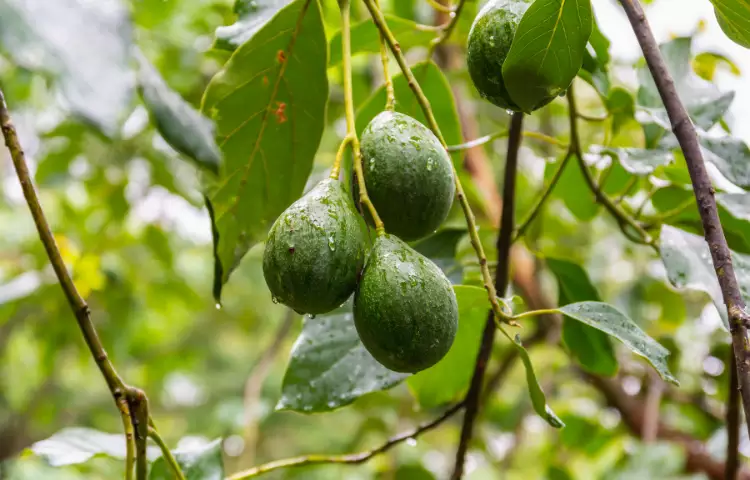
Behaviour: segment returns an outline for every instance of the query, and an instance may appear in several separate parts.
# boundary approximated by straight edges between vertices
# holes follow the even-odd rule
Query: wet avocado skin
[[[341,305],[353,292],[366,257],[366,237],[364,225],[350,198],[339,181],[330,178],[322,181],[280,215],[270,230],[263,257],[263,271],[266,282],[275,299],[300,313],[316,314],[325,313]]]
[[[524,2],[501,0],[490,0],[482,9],[476,17],[469,34],[467,52],[467,61],[469,73],[476,88],[482,97],[499,107],[515,111],[521,111],[520,107],[513,102],[506,88],[502,75],[502,66],[507,56],[514,38],[518,25],[529,4]],[[539,108],[553,100],[555,95],[545,99],[535,108]]]
[[[364,176],[368,194],[384,224],[386,231],[408,241],[419,239],[433,233],[446,218],[453,202],[455,187],[451,159],[435,135],[425,126],[410,116],[396,112],[384,111],[376,116],[366,127],[361,137],[361,146]],[[353,192],[356,197],[359,190],[355,185]]]
[[[458,325],[458,311],[456,297],[449,281],[436,265],[395,236],[386,234],[376,240],[355,293],[354,306],[354,320],[360,339],[372,356],[389,369],[400,372],[417,372],[432,366],[445,356],[454,341]]]

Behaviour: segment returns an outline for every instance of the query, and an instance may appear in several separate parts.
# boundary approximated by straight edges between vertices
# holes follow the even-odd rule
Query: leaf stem
[[[577,117],[585,121],[592,122],[602,122],[606,121],[609,117],[609,115],[599,116],[601,117],[593,116],[592,116],[578,112]]]
[[[351,29],[350,0],[339,0],[342,25],[342,53],[344,73],[344,95],[347,132],[354,156],[354,168],[359,190],[359,196],[360,204],[367,208],[372,218],[378,236],[385,234],[384,225],[368,195],[364,178],[360,146],[356,131],[353,96],[352,81],[351,52]]]
[[[454,12],[454,8],[448,5],[445,5],[441,3],[437,0],[427,0],[427,3],[431,6],[436,10],[443,13],[450,13]]]
[[[344,153],[346,150],[347,146],[351,143],[352,139],[351,135],[347,134],[344,138],[340,144],[338,148],[333,166],[331,170],[330,179],[339,179],[340,170],[342,163]]]
[[[451,417],[465,406],[461,401],[447,410],[440,416],[411,430],[396,435],[374,449],[343,455],[309,455],[274,461],[239,472],[230,476],[225,480],[244,480],[262,475],[279,469],[324,464],[361,464],[405,441],[411,439],[415,439],[424,433],[433,429]]]
[[[450,12],[444,12],[449,14],[450,18],[448,22],[442,28],[439,35],[431,43],[427,55],[427,60],[431,59],[437,48],[445,42],[449,38],[456,26],[465,4],[467,0],[458,0],[456,6],[451,8]]]
[[[133,432],[127,425],[133,422],[135,415],[126,398],[128,387],[116,371],[104,348],[90,316],[90,309],[76,287],[68,271],[46,218],[34,186],[16,130],[11,120],[2,90],[0,88],[0,126],[27,204],[41,240],[59,283],[74,314],[78,325],[87,346],[96,364],[105,380],[123,421],[126,437],[126,467],[125,478],[131,479],[134,447]],[[135,458],[139,457],[136,451]]]
[[[644,228],[648,229],[653,228],[682,213],[695,205],[695,202],[693,198],[687,200],[674,208],[653,217],[644,219]]]
[[[750,316],[745,310],[745,304],[734,271],[731,254],[722,227],[715,198],[715,191],[705,166],[701,149],[695,129],[682,102],[648,23],[645,13],[637,0],[621,0],[620,2],[631,24],[668,115],[672,128],[685,158],[703,227],[705,239],[708,245],[724,301],[727,307],[734,357],[738,372],[738,380],[748,432],[750,432],[750,370],[747,326],[750,322]]]
[[[611,200],[599,187],[596,183],[584,160],[577,125],[577,119],[578,115],[575,100],[573,84],[567,90],[567,95],[569,107],[569,116],[571,143],[570,148],[571,153],[575,155],[580,169],[589,188],[594,194],[598,202],[604,206],[616,219],[622,230],[627,226],[633,229],[642,238],[644,243],[658,250],[658,248],[650,234],[629,215]]]
[[[413,74],[402,52],[399,44],[390,30],[381,11],[377,8],[373,0],[363,0],[378,30],[384,35],[389,47],[420,106],[427,121],[429,127],[440,141],[443,147],[447,149],[447,145],[438,125],[430,104]],[[497,294],[487,264],[487,259],[478,234],[476,220],[462,186],[456,167],[452,165],[457,197],[462,208],[466,221],[471,242],[477,256],[482,274],[484,286],[488,293],[488,299],[498,320],[507,321],[507,317],[504,313],[497,299]],[[459,5],[463,5],[462,1]]]
[[[523,236],[525,232],[539,213],[561,177],[569,161],[572,156],[570,151],[563,159],[547,186],[543,190],[536,203],[520,226],[516,231],[513,238],[514,243],[519,238]]]
[[[160,449],[165,460],[170,467],[174,475],[177,480],[187,480],[176,459],[158,432],[154,427],[148,427],[148,436],[155,442]]]
[[[629,195],[632,189],[636,186],[638,181],[638,177],[633,175],[629,180],[619,195],[615,198],[614,203],[618,205],[623,202],[625,198]],[[603,182],[600,182],[600,188],[603,188]]]
[[[535,310],[524,312],[519,314],[513,315],[512,319],[517,320],[532,317],[546,315],[555,315],[561,312],[557,309],[551,308],[553,309],[545,309]]]

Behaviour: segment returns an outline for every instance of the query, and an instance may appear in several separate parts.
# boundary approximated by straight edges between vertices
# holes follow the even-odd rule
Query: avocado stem
[[[344,153],[346,150],[347,146],[351,143],[352,139],[351,135],[347,134],[342,141],[338,148],[333,166],[331,170],[330,179],[339,179],[340,170]]]
[[[350,0],[339,0],[342,25],[342,49],[344,76],[344,97],[347,133],[344,141],[337,157],[343,157],[344,143],[351,145],[354,158],[354,169],[359,188],[359,200],[361,205],[367,208],[372,218],[378,236],[384,235],[385,231],[383,223],[368,195],[364,179],[360,146],[356,131],[352,85],[351,48]],[[338,165],[340,169],[340,158],[337,158]],[[348,143],[345,139],[349,138]]]
[[[380,52],[386,95],[386,99],[385,110],[390,111],[394,111],[395,107],[395,92],[391,77],[389,73],[387,48],[385,39],[381,31],[379,34]],[[375,0],[376,6],[380,9],[379,0]]]

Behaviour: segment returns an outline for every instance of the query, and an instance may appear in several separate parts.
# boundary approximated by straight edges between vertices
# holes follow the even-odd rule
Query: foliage
[[[444,359],[413,376],[387,370],[369,354],[357,335],[349,302],[330,313],[300,318],[272,301],[262,274],[262,243],[276,217],[331,172],[345,134],[345,80],[352,75],[356,135],[385,107],[388,92],[378,55],[381,35],[362,1],[352,1],[351,59],[345,53],[338,1],[327,0],[111,0],[97,2],[0,0],[0,82],[56,241],[109,356],[124,380],[148,393],[151,417],[187,479],[221,479],[257,465],[272,478],[442,478],[451,470],[465,405],[490,308],[475,244],[482,244],[492,274],[510,269],[512,279],[491,354],[472,442],[468,478],[687,478],[686,466],[706,474],[682,440],[706,444],[713,462],[724,465],[726,455],[724,414],[732,362],[727,313],[691,188],[691,178],[656,85],[644,63],[613,58],[613,39],[586,1],[535,0],[526,11],[500,72],[515,103],[528,113],[552,97],[552,102],[526,116],[515,198],[516,229],[511,259],[497,258],[499,187],[506,173],[509,115],[480,98],[465,67],[466,39],[481,2],[453,2],[455,16],[429,6],[440,1],[380,1],[386,21],[423,92],[420,99],[392,52],[387,60],[398,110],[433,128],[423,106],[429,105],[479,228],[468,229],[459,198],[436,233],[410,245],[437,264],[452,283],[460,313],[456,338]],[[73,320],[10,168],[6,167],[0,210],[0,478],[122,478],[126,451],[120,416]],[[694,124],[716,188],[716,199],[741,291],[750,302],[750,148],[731,131],[734,92],[723,90],[718,68],[743,76],[728,53],[701,50],[703,44],[683,35],[659,46]],[[712,0],[720,27],[735,43],[749,47],[747,2]],[[644,409],[656,397],[657,432],[675,432],[647,445],[642,424],[633,425],[632,406]],[[172,464],[152,436],[147,449],[151,479],[172,478]],[[345,152],[342,178],[347,185],[355,156]]]

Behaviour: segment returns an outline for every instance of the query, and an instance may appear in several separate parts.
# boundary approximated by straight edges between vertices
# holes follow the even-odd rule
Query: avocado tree
[[[248,479],[263,475],[277,478],[750,478],[741,460],[750,435],[750,317],[745,304],[750,286],[750,148],[732,133],[730,109],[736,92],[719,89],[720,79],[743,74],[731,58],[716,51],[694,51],[690,35],[658,44],[639,0],[601,1],[627,19],[634,38],[615,38],[589,0],[336,0],[190,0],[78,1],[0,0],[0,123],[15,176],[4,184],[4,250],[0,268],[0,478]],[[746,60],[750,57],[750,6],[745,0],[712,0],[711,19]],[[637,42],[643,57],[634,64],[612,56],[612,42]]]

